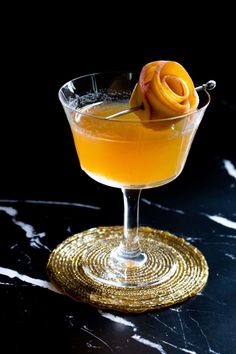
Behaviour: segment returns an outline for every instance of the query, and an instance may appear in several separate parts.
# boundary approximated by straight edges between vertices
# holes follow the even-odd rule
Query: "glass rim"
[[[135,72],[129,71],[107,71],[102,72],[96,72],[79,76],[69,80],[60,87],[58,92],[58,96],[62,106],[67,108],[75,113],[79,114],[86,117],[103,121],[119,122],[128,123],[139,123],[139,121],[135,121],[131,119],[124,119],[119,117],[110,119],[106,118],[108,117],[103,117],[85,113],[83,110],[84,107],[80,108],[74,108],[67,104],[63,98],[64,94],[62,92],[63,88],[64,88],[74,81],[98,75],[125,74],[132,74]],[[140,119],[140,122],[147,123],[151,124],[155,122],[174,121],[196,113],[200,113],[202,111],[206,110],[211,101],[211,96],[209,92],[203,87],[202,92],[206,93],[207,99],[205,104],[201,107],[185,113],[175,116],[158,118],[154,119]],[[127,113],[126,116],[131,113]],[[199,100],[200,103],[200,97]]]

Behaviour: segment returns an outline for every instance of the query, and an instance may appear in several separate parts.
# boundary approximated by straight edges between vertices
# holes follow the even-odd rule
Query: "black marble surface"
[[[88,305],[76,302],[56,292],[48,281],[46,273],[46,263],[51,250],[59,243],[74,233],[98,225],[113,225],[122,223],[122,200],[118,190],[103,186],[99,186],[93,181],[87,183],[90,193],[88,198],[84,197],[80,199],[80,190],[84,188],[83,181],[79,181],[76,190],[77,202],[54,200],[34,200],[0,199],[0,307],[2,328],[1,333],[1,346],[8,348],[8,352],[21,353],[32,352],[37,342],[37,350],[50,350],[68,353],[126,353],[130,352],[149,353],[217,353],[226,354],[235,352],[236,314],[235,298],[236,292],[236,211],[235,207],[236,161],[228,160],[226,155],[225,159],[215,158],[208,162],[208,167],[214,179],[210,178],[206,171],[200,174],[205,178],[198,181],[186,173],[170,185],[157,189],[143,191],[141,202],[141,224],[171,231],[179,236],[183,237],[202,251],[209,265],[209,279],[204,291],[186,302],[170,308],[141,314],[125,314],[109,311],[99,310]],[[191,161],[191,155],[189,163],[195,171],[199,162]]]
[[[86,36],[73,36],[79,31],[77,22],[75,33],[71,27],[51,26],[51,16],[47,26],[44,17],[27,16],[25,31],[21,26],[22,19],[17,12],[16,21],[11,22],[15,29],[14,36],[6,41],[2,69],[4,93],[4,107],[6,111],[1,121],[3,136],[0,140],[1,160],[0,189],[0,310],[1,326],[0,353],[7,353],[117,353],[206,354],[232,354],[236,351],[236,188],[235,118],[236,114],[235,95],[235,71],[231,70],[235,61],[232,51],[231,39],[225,28],[225,36],[219,31],[223,40],[214,44],[205,33],[201,40],[201,48],[197,45],[188,46],[185,40],[176,42],[170,41],[160,35],[158,41],[150,36],[150,27],[141,27],[149,33],[141,43],[139,34],[130,47],[133,29],[120,28],[114,42],[92,40],[93,46]],[[56,292],[49,282],[46,272],[46,265],[50,252],[64,239],[77,232],[100,225],[121,225],[123,221],[122,191],[97,184],[85,175],[80,169],[68,125],[57,96],[58,89],[66,80],[90,72],[109,70],[140,70],[145,63],[160,59],[177,60],[188,69],[197,86],[210,79],[217,80],[217,87],[212,96],[212,100],[195,138],[184,170],[176,180],[163,187],[142,191],[140,213],[141,224],[169,231],[187,240],[202,251],[209,265],[209,278],[206,286],[200,294],[181,304],[166,309],[138,314],[124,314],[117,312],[99,310],[86,304],[76,302]],[[98,27],[90,21],[90,25],[100,39],[97,29],[103,30],[101,21]],[[119,49],[124,49],[124,38],[128,38],[125,54]],[[15,52],[19,42],[20,50]]]

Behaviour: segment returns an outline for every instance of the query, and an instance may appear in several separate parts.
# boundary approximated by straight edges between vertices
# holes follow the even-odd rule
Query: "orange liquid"
[[[135,188],[146,188],[164,184],[175,178],[181,171],[184,165],[194,134],[194,129],[190,123],[191,116],[175,123],[156,123],[151,121],[150,124],[143,124],[136,115],[132,113],[119,118],[119,120],[90,118],[82,115],[76,118],[77,122],[73,121],[71,125],[76,148],[82,169],[93,178],[98,181],[107,185],[118,187]],[[88,114],[105,117],[127,108],[127,104],[119,103],[113,103],[105,105],[95,105],[83,110]]]

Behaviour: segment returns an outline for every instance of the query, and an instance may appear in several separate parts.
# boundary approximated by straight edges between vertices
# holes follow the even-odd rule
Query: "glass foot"
[[[104,283],[108,285],[126,287],[148,286],[162,283],[169,280],[175,273],[177,269],[177,259],[181,260],[181,254],[172,247],[148,236],[139,240],[142,252],[133,259],[132,258],[124,259],[120,254],[119,239],[103,241],[97,240],[85,253],[83,259],[83,269],[86,275],[90,277],[96,281]]]

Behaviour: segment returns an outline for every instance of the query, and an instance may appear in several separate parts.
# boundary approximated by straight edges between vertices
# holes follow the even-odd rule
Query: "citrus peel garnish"
[[[198,95],[195,89],[192,79],[182,65],[173,61],[155,61],[145,65],[141,71],[138,83],[136,85],[132,93],[129,104],[131,108],[138,106],[143,107],[135,113],[140,117],[140,119],[145,120],[167,118],[182,115],[193,111],[197,108],[199,101]]]

